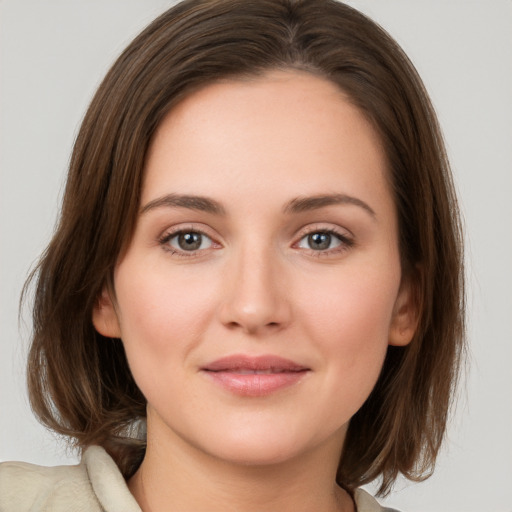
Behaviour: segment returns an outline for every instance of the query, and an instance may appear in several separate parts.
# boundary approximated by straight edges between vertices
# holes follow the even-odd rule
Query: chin
[[[259,467],[281,464],[294,459],[299,456],[300,452],[295,448],[283,446],[283,443],[263,443],[257,444],[252,441],[249,443],[238,443],[230,449],[226,448],[223,450],[215,450],[217,457],[228,463],[245,466],[261,466]]]
[[[291,428],[280,428],[275,425],[275,428],[258,430],[254,429],[245,432],[237,431],[237,436],[214,435],[201,448],[212,456],[232,464],[247,466],[261,466],[277,465],[299,459],[319,445],[326,443],[334,442],[341,452],[342,439],[339,435],[331,436],[329,440],[319,439],[319,436],[308,433],[293,432]],[[229,433],[234,434],[233,430]]]

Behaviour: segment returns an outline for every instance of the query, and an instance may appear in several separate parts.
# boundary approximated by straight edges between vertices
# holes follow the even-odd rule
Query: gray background
[[[460,194],[467,232],[468,311],[470,350],[470,367],[435,475],[423,484],[400,481],[386,503],[409,512],[512,511],[512,297],[512,1],[504,0],[354,0],[349,3],[370,15],[397,39],[419,69],[439,113]],[[30,325],[27,314],[18,326],[18,296],[26,275],[50,237],[56,217],[71,146],[88,101],[111,62],[138,31],[173,2],[155,0],[0,0],[0,453],[0,460],[18,459],[47,465],[76,461],[63,444],[37,424],[30,412],[24,388],[24,362]]]

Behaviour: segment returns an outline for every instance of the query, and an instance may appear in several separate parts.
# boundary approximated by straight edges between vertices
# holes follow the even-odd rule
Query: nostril
[[[289,303],[280,295],[263,286],[261,282],[254,282],[253,285],[247,282],[245,286],[238,286],[230,293],[226,294],[226,298],[221,303],[218,311],[219,319],[224,326],[231,331],[239,329],[247,333],[274,333],[287,325],[290,319]]]
[[[279,330],[282,324],[279,322],[271,322],[259,324],[258,323],[244,322],[231,321],[224,324],[228,330],[236,330],[241,329],[245,332],[250,333],[255,333],[259,331],[272,330]]]

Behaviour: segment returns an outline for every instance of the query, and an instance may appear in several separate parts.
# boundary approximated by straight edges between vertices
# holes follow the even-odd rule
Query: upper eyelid
[[[170,229],[164,230],[162,234],[158,238],[158,244],[163,250],[181,258],[196,258],[207,253],[215,247],[210,247],[202,249],[197,249],[189,251],[174,247],[170,243],[175,237],[183,233],[197,233],[209,239],[213,246],[220,245],[213,237],[201,229],[195,228],[190,229],[184,228],[180,228],[176,229]]]
[[[348,250],[356,245],[356,241],[355,237],[350,230],[337,225],[318,223],[306,226],[299,231],[295,238],[292,247],[299,249],[298,246],[303,239],[312,234],[317,233],[328,233],[338,238],[341,246],[329,249],[312,251],[314,249],[299,248],[318,257],[322,255],[326,256],[331,255]]]
[[[347,228],[327,223],[315,223],[310,225],[305,226],[299,230],[295,236],[299,239],[310,234],[317,232],[325,232],[332,233],[341,237],[348,238],[354,238],[354,234]]]
[[[356,242],[352,238],[344,235],[332,230],[323,230],[325,231],[316,230],[305,234],[297,239],[297,241],[293,243],[293,246],[297,246],[304,239],[312,234],[318,233],[322,233],[330,235],[338,239],[341,244],[348,245],[352,245]]]
[[[168,240],[172,239],[181,234],[186,233],[197,233],[210,239],[214,241],[212,237],[207,233],[201,230],[197,229],[179,229],[179,230],[167,232],[164,232],[160,238],[162,240]]]
[[[351,231],[345,227],[334,225],[330,223],[317,222],[309,225],[304,226],[297,231],[293,237],[292,245],[296,244],[304,237],[317,232],[330,233],[343,239],[349,239],[353,242],[355,237]],[[211,239],[213,243],[220,245],[225,245],[221,237],[213,233],[211,229],[201,223],[197,224],[189,223],[181,223],[176,226],[172,226],[164,229],[157,239],[161,242],[165,240],[167,241],[180,233],[195,232],[199,233]]]
[[[217,246],[222,245],[215,236],[213,236],[204,229],[193,226],[187,227],[179,227],[173,228],[173,227],[165,229],[157,238],[158,244],[162,246],[169,244],[170,241],[177,236],[183,233],[198,233],[203,236],[207,237],[212,243],[212,244]],[[197,250],[189,252],[188,256],[191,256],[195,253],[205,251],[209,249],[197,249]],[[183,250],[174,248],[174,252],[186,254],[189,251],[183,251]]]
[[[164,237],[178,235],[176,234],[191,232],[196,232],[206,236],[212,239],[215,239],[215,237],[210,231],[212,230],[207,227],[205,227],[201,224],[197,225],[187,224],[178,224],[180,225],[168,227],[162,231],[161,235],[158,238],[160,239]]]

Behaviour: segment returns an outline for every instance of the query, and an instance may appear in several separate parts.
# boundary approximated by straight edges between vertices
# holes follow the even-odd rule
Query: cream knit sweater
[[[142,512],[129,490],[123,477],[112,458],[100,446],[91,446],[84,452],[81,463],[75,466],[43,467],[20,462],[7,462],[0,464],[0,512]],[[376,500],[363,490],[357,489],[355,495],[358,512],[391,512],[391,510],[380,507]]]

